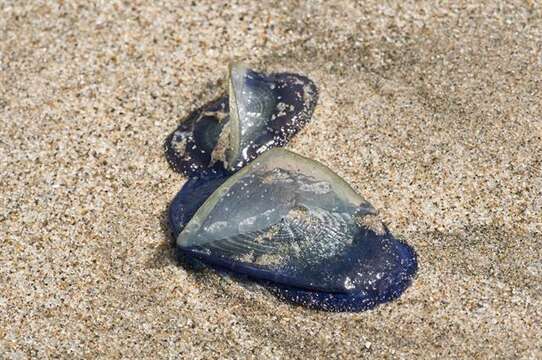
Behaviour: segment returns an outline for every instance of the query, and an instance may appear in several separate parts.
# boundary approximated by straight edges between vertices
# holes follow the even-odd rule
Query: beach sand
[[[112,1],[92,5],[82,1],[0,1],[0,358],[8,358],[264,358],[542,358],[542,6],[534,1],[470,3],[435,6],[433,2],[384,4],[379,1],[239,2],[225,6],[214,1]],[[343,177],[378,209],[393,233],[410,243],[418,253],[420,269],[411,287],[398,300],[359,314],[316,312],[281,302],[261,288],[222,277],[212,271],[190,271],[174,259],[165,219],[168,204],[186,179],[169,168],[163,153],[163,140],[188,113],[224,92],[228,62],[242,61],[264,71],[286,70],[305,74],[317,83],[321,95],[312,121],[287,147],[322,162]]]

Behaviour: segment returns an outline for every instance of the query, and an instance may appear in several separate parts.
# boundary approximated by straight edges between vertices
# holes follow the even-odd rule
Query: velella
[[[309,307],[333,311],[361,311],[398,297],[408,286],[417,269],[416,255],[412,248],[394,237],[379,220],[376,210],[343,180],[324,165],[284,149],[274,148],[261,154],[236,172],[218,168],[190,179],[171,204],[169,218],[176,241],[177,250],[184,256],[196,259],[210,266],[244,276],[264,284],[280,298]]]
[[[317,101],[318,93],[316,86],[310,79],[302,75],[284,72],[267,74],[254,71],[241,64],[234,64],[229,67],[228,84],[228,94],[217,99],[192,112],[165,141],[165,151],[167,160],[175,170],[189,176],[195,176],[219,163],[230,171],[236,171],[270,148],[284,146],[298,132],[302,129],[311,118]]]

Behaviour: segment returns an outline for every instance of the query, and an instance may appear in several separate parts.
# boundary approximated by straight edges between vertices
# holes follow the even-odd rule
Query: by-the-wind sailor
[[[394,238],[377,219],[375,210],[343,180],[322,164],[283,149],[273,149],[263,154],[229,178],[216,173],[204,181],[190,180],[186,193],[202,193],[197,199],[187,199],[179,193],[170,208],[170,221],[177,236],[176,245],[180,252],[210,265],[231,271],[265,283],[282,298],[311,307],[337,311],[360,311],[398,297],[409,284],[417,268],[415,253],[408,245]],[[181,208],[188,216],[174,217]],[[211,193],[210,197],[203,202],[205,195]]]
[[[191,113],[165,141],[166,156],[171,166],[178,171],[190,176],[197,175],[212,166],[217,162],[221,162],[231,171],[237,170],[269,148],[284,146],[311,118],[317,99],[317,89],[313,82],[305,76],[289,73],[274,73],[267,75],[249,69],[242,65],[236,64],[229,67],[228,94]]]

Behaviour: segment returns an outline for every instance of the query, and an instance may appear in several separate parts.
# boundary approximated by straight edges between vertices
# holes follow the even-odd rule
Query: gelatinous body
[[[241,65],[232,65],[229,74],[229,95],[220,98],[191,113],[165,141],[166,157],[173,168],[186,175],[193,176],[217,163],[222,163],[231,171],[236,171],[268,149],[283,146],[310,120],[317,101],[317,88],[311,80],[301,75],[286,73],[275,73],[267,75],[253,71]]]
[[[214,171],[205,177],[190,179],[170,206],[170,221],[179,251],[212,266],[222,268],[266,283],[281,298],[307,306],[336,311],[359,311],[396,297],[408,286],[417,266],[415,254],[409,246],[395,239],[379,221],[372,206],[358,195],[348,184],[326,167],[319,163],[282,149],[274,149],[265,153],[230,177],[227,170]]]
[[[227,167],[231,170],[237,170],[270,148],[282,146],[309,121],[315,106],[317,98],[317,91],[315,85],[306,77],[294,74],[284,73],[266,75],[253,71],[242,65],[234,65],[230,67],[229,98],[231,124],[230,133],[230,146],[227,156]]]

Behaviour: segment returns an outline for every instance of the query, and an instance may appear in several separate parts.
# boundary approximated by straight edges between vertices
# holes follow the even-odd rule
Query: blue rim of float
[[[244,276],[267,287],[274,295],[283,300],[315,309],[338,312],[356,312],[370,309],[382,303],[388,302],[398,298],[410,285],[418,268],[417,257],[412,247],[400,240],[391,238],[394,242],[395,248],[401,259],[402,270],[392,272],[378,281],[374,288],[379,288],[378,284],[384,284],[385,291],[379,292],[373,289],[357,289],[351,292],[333,291],[323,291],[306,287],[289,285],[285,283],[293,280],[267,269],[259,269],[251,265],[235,262],[222,257],[203,254],[199,252],[177,247],[178,254],[194,258],[219,271],[225,271],[239,276]]]
[[[302,305],[314,309],[336,312],[356,312],[368,310],[373,308],[380,304],[392,301],[398,298],[411,284],[418,268],[417,255],[412,247],[400,240],[394,239],[396,247],[402,255],[408,262],[403,271],[401,271],[400,280],[392,287],[390,286],[386,292],[379,294],[369,289],[348,293],[330,293],[318,291],[312,291],[279,284],[272,284],[269,288],[279,298],[292,303]],[[379,281],[389,280],[393,275],[388,275]]]

